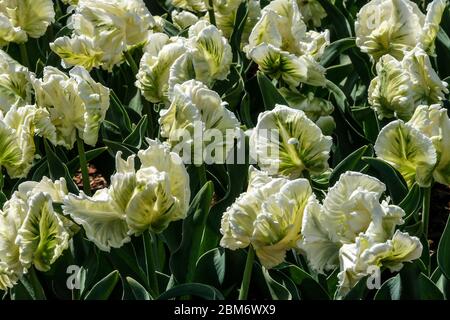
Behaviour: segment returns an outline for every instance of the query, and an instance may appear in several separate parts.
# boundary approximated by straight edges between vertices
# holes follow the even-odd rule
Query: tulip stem
[[[214,9],[213,0],[208,0],[208,13],[210,21],[211,24],[216,26],[215,11]]]
[[[28,68],[30,67],[30,65],[27,50],[26,43],[22,43],[19,45],[20,49],[21,61],[24,66]]]
[[[149,230],[143,233],[144,248],[146,257],[147,275],[149,286],[155,298],[159,295],[159,288],[157,276],[156,260],[157,252],[155,252],[155,243],[156,239],[153,234],[151,234]]]
[[[125,53],[124,54],[127,61],[131,68],[134,75],[136,75],[138,73],[139,69],[133,57],[130,53],[129,51],[125,51]]]
[[[89,196],[91,195],[91,191],[90,184],[88,168],[84,146],[84,142],[83,141],[79,136],[79,134],[77,134],[77,146],[79,155],[81,172],[82,173],[83,189],[84,193]]]
[[[430,212],[431,192],[431,187],[429,187],[424,189],[423,199],[422,212],[422,221],[423,231],[426,239],[428,239],[428,234],[429,216]]]
[[[244,272],[243,278],[239,294],[239,300],[247,300],[249,287],[253,267],[254,257],[255,259],[255,254],[254,250],[252,246],[249,246]]]

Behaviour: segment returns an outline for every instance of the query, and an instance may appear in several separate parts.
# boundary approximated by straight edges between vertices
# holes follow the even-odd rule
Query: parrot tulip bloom
[[[297,0],[297,3],[302,16],[305,23],[309,23],[316,27],[321,27],[321,20],[325,18],[327,14],[323,7],[321,5],[318,0]]]
[[[31,104],[31,100],[32,88],[30,80],[30,73],[28,69],[20,64],[10,57],[7,53],[0,49],[0,111],[7,112],[13,106],[22,107],[28,104]]]
[[[13,106],[4,116],[0,110],[0,165],[6,168],[8,175],[12,178],[19,178],[26,177],[32,166],[35,154],[34,134],[35,126],[34,124],[36,112],[36,108],[32,106],[17,107]]]
[[[226,108],[226,104],[215,91],[210,90],[201,82],[195,80],[191,80],[179,85],[175,86],[169,109],[161,109],[159,122],[161,127],[161,136],[168,139],[168,142],[174,147],[181,148],[189,154],[183,154],[183,158],[193,154],[195,164],[202,164],[204,159],[203,155],[206,150],[215,150],[216,152],[214,159],[216,163],[224,163],[230,150],[235,145],[227,140],[227,131],[230,130],[234,133],[240,124],[233,113]],[[201,154],[201,159],[197,158]],[[214,139],[210,136],[213,135]]]
[[[141,60],[139,70],[137,77],[136,85],[141,91],[144,97],[149,101],[155,103],[167,101],[168,89],[169,85],[168,82],[170,74],[170,69],[176,60],[187,51],[184,38],[170,38],[166,35],[162,33],[156,33],[149,36],[149,41],[144,50],[144,54]]]
[[[422,246],[418,238],[396,231],[396,226],[404,223],[402,217],[406,214],[399,206],[389,205],[387,201],[379,202],[386,189],[385,185],[377,179],[364,174],[349,171],[341,175],[340,179],[329,191],[324,200],[322,205],[316,200],[309,203],[306,207],[302,225],[302,237],[298,244],[300,251],[305,253],[312,268],[320,273],[335,268],[340,262],[339,285],[338,291],[341,296],[348,292],[360,279],[370,273],[370,267],[387,267],[393,271],[399,271],[402,267],[402,263],[419,258],[422,250]]]
[[[380,133],[375,145],[375,149],[378,157],[388,162],[398,169],[410,187],[416,181],[421,187],[427,187],[431,186],[433,180],[446,185],[450,184],[450,173],[449,169],[450,159],[447,152],[449,144],[450,124],[450,120],[447,114],[447,110],[439,105],[422,105],[417,108],[412,118],[406,124],[400,121],[393,122],[384,128]]]
[[[55,21],[55,13],[52,0],[5,0],[0,3],[0,47],[6,45],[11,42],[18,43],[23,43],[27,41],[29,37],[34,38],[39,38],[44,35],[49,25]]]
[[[122,159],[119,151],[116,156],[116,172],[111,178],[111,186],[107,189],[98,190],[91,198],[82,193],[78,196],[70,194],[64,199],[63,213],[70,215],[76,222],[84,227],[88,239],[95,243],[101,250],[108,251],[112,248],[118,248],[130,240],[130,234],[140,234],[147,230],[159,233],[166,229],[170,222],[182,219],[186,216],[190,198],[189,177],[181,159],[164,145],[156,141],[148,140],[150,147],[146,150],[138,152],[138,157],[141,163],[140,169],[134,170],[134,156],[130,156],[126,161]]]
[[[416,182],[422,187],[429,187],[432,182],[433,171],[436,165],[437,159],[436,151],[430,138],[415,128],[409,123],[404,123],[401,119],[390,123],[381,130],[375,144],[375,151],[378,157],[393,165],[402,175],[410,188]]]
[[[325,48],[329,43],[329,32],[327,31],[320,33],[313,31],[307,31],[306,25],[303,20],[296,1],[294,0],[277,0],[272,2],[261,11],[262,15],[260,20],[255,25],[249,37],[249,43],[244,49],[248,57],[257,63],[262,71],[275,79],[279,79],[286,83],[288,86],[295,87],[301,83],[305,83],[317,86],[324,86],[326,81],[325,76],[325,69],[317,61],[321,56]]]
[[[272,268],[283,262],[287,251],[295,247],[296,243],[299,239],[304,209],[307,203],[314,198],[309,182],[305,179],[299,179],[291,181],[284,178],[272,178],[266,174],[251,167],[248,190],[239,197],[232,206],[227,209],[222,218],[221,227],[222,238],[220,244],[224,247],[234,250],[252,245],[262,265],[267,268]]]
[[[69,76],[55,68],[47,66],[44,70],[44,75],[42,79],[37,79],[33,77],[32,81],[36,93],[36,97],[38,108],[36,118],[36,129],[38,134],[48,139],[55,145],[62,145],[68,149],[72,148],[76,140],[77,131],[81,139],[87,144],[94,146],[97,142],[100,124],[105,118],[106,112],[109,107],[109,89],[94,81],[86,70],[81,67],[75,67],[69,72]]]
[[[369,88],[369,102],[377,113],[379,119],[397,117],[407,121],[412,115],[416,107],[421,104],[431,104],[441,102],[448,91],[446,82],[440,80],[439,77],[433,69],[428,55],[421,48],[417,47],[404,55],[403,61],[398,61],[393,57],[389,55],[383,56],[378,62],[376,67],[377,75],[372,81]]]
[[[430,53],[434,53],[434,42],[438,32],[442,15],[447,4],[446,0],[435,0],[428,5],[426,17],[415,3],[409,0],[372,0],[364,6],[359,11],[355,25],[356,39],[356,44],[360,47],[362,51],[367,53],[376,61],[384,55],[388,54],[394,57],[398,60],[402,59],[404,55],[418,45],[424,50]]]
[[[0,212],[0,290],[5,290],[13,287],[26,271],[33,265],[39,270],[44,272],[50,270],[51,266],[68,246],[68,242],[72,234],[71,229],[72,223],[54,211],[52,203],[59,203],[67,191],[65,181],[62,177],[59,181],[53,182],[45,176],[41,182],[27,182],[20,184],[19,188],[5,204]]]
[[[414,127],[431,139],[436,150],[437,160],[437,164],[433,173],[434,180],[445,185],[450,185],[450,155],[448,151],[450,148],[450,120],[446,109],[438,105],[433,105],[429,106],[420,106],[417,108],[415,113],[409,122]]]
[[[303,111],[280,105],[277,105],[273,110],[264,112],[259,115],[258,122],[250,137],[251,141],[250,146],[251,154],[256,157],[259,165],[262,169],[274,174],[279,174],[293,178],[300,177],[306,173],[313,174],[318,174],[322,173],[329,168],[328,162],[332,141],[331,137],[323,135],[320,128],[309,119]]]
[[[344,244],[340,250],[340,273],[338,274],[339,284],[338,295],[343,296],[351,290],[357,283],[362,278],[370,274],[374,268],[380,269],[384,267],[388,269],[392,272],[401,271],[404,262],[409,262],[419,259],[422,253],[423,247],[418,237],[412,237],[407,234],[397,230],[392,238],[381,243],[375,242],[369,237],[363,235],[357,238],[356,242],[351,244]]]
[[[171,16],[174,25],[181,29],[185,29],[197,23],[199,19],[196,15],[188,11],[172,11]]]
[[[331,102],[325,99],[317,97],[311,92],[307,94],[302,94],[297,90],[293,90],[286,88],[281,88],[279,91],[283,96],[288,103],[291,108],[302,110],[306,114],[309,119],[313,121],[316,125],[320,127],[324,135],[331,135],[334,130],[336,126],[335,122],[332,116],[333,110],[334,112],[334,107]]]
[[[66,37],[57,38],[50,46],[53,51],[62,58],[62,67],[81,66],[88,70],[100,67],[105,70],[112,71],[113,67],[121,63],[124,59],[124,52],[147,42],[148,31],[157,24],[142,0],[121,1],[117,0],[79,0],[69,21],[69,27],[73,29],[72,37]]]
[[[189,80],[198,80],[209,86],[213,85],[216,80],[225,80],[229,74],[232,61],[232,54],[231,47],[220,31],[208,22],[201,20],[189,28],[189,38],[175,37],[170,38],[162,33],[156,33],[149,36],[149,42],[144,51],[137,77],[136,86],[140,89],[147,100],[154,103],[164,102],[169,103],[176,84],[180,85]]]

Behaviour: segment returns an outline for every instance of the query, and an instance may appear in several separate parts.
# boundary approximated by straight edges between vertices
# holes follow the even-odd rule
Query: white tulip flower
[[[201,82],[195,80],[191,80],[179,85],[175,85],[172,99],[169,108],[161,110],[159,122],[161,127],[161,136],[168,139],[168,142],[173,146],[179,148],[181,143],[182,148],[190,154],[193,153],[194,161],[198,164],[197,157],[204,154],[207,150],[216,151],[214,158],[216,163],[224,163],[230,150],[235,145],[228,140],[235,137],[228,137],[226,134],[228,130],[233,132],[238,128],[240,124],[234,114],[226,108],[226,104],[215,91],[211,90]],[[189,134],[188,140],[185,140],[185,134]],[[185,154],[182,156],[189,156]]]
[[[435,169],[434,167],[433,176],[434,180],[445,185],[450,185],[450,120],[446,109],[438,105],[434,105],[428,106],[424,105],[418,107],[410,121],[408,123],[413,127],[421,132],[431,140],[436,151],[437,161]]]
[[[284,178],[273,178],[251,167],[249,173],[249,188],[227,210],[222,217],[221,230],[222,237],[220,246],[234,250],[252,245],[263,267],[272,268],[282,263],[288,250],[293,249],[300,238],[304,209],[308,202],[315,199],[308,181],[306,179],[288,180]]]
[[[262,169],[274,174],[278,174],[294,178],[300,177],[306,174],[320,174],[329,168],[328,162],[332,141],[331,137],[323,135],[321,129],[311,120],[306,115],[303,111],[281,105],[277,105],[273,110],[264,112],[259,115],[258,122],[250,138],[251,141],[250,146],[251,154],[257,157],[258,164]]]
[[[43,79],[38,79],[33,77],[32,81],[35,90],[38,109],[36,116],[36,129],[38,134],[48,139],[55,145],[61,145],[69,149],[72,148],[76,140],[77,131],[81,139],[87,144],[94,146],[97,142],[100,124],[105,118],[106,112],[109,107],[109,89],[99,83],[95,82],[87,71],[81,67],[75,67],[69,71],[69,76],[55,68],[51,67],[45,67]]]
[[[438,32],[442,15],[447,4],[447,0],[434,0],[428,7],[426,16],[421,12],[416,3],[409,0],[372,0],[362,7],[357,16],[357,20],[355,24],[356,40],[356,44],[360,47],[362,51],[367,53],[376,61],[384,55],[388,54],[399,60],[408,52],[418,45],[424,50],[432,54],[434,51],[434,42]]]
[[[404,223],[402,217],[406,214],[400,207],[388,204],[386,200],[381,201],[381,197],[386,189],[385,185],[377,179],[361,173],[349,171],[341,175],[339,180],[328,192],[322,205],[316,200],[312,201],[306,206],[302,224],[301,233],[302,237],[298,243],[299,250],[305,253],[311,267],[319,273],[332,269],[340,265],[338,290],[339,296],[343,296],[363,277],[370,274],[372,268],[388,267],[392,272],[400,270],[405,262],[415,260],[421,256],[422,246],[418,238],[410,236],[397,230],[396,227]]]
[[[0,47],[6,45],[11,42],[18,43],[25,43],[29,38],[39,38],[45,34],[49,25],[55,21],[55,13],[52,0],[4,0],[0,2]]]
[[[340,248],[340,272],[338,275],[339,282],[338,295],[342,297],[352,289],[359,280],[366,276],[371,274],[372,269],[386,267],[392,272],[401,271],[404,262],[410,262],[420,258],[423,247],[420,241],[417,237],[412,237],[408,234],[397,230],[392,238],[381,243],[372,241],[371,237],[363,236],[358,237],[355,243],[345,244]]]
[[[199,18],[194,14],[188,11],[177,11],[173,10],[171,14],[172,22],[173,20],[174,25],[183,30],[184,29],[188,28],[198,22]]]
[[[437,157],[436,150],[431,139],[408,123],[404,123],[401,119],[390,123],[381,130],[374,146],[377,157],[381,158],[396,168],[401,174],[410,188],[416,182],[422,187],[429,187],[432,182],[433,171],[437,162]]]
[[[62,67],[81,66],[88,70],[100,67],[105,70],[112,71],[113,67],[123,62],[125,52],[146,43],[149,31],[157,24],[142,0],[123,1],[119,0],[79,0],[74,9],[74,14],[69,18],[68,26],[73,29],[72,37],[62,37],[55,40],[50,46],[53,51],[62,58]]]
[[[329,43],[329,34],[328,30],[321,33],[313,31],[308,31],[305,22],[304,22],[296,0],[275,0],[262,9],[261,13],[261,17],[254,27],[249,37],[249,44],[243,48],[248,57],[257,63],[262,71],[273,78],[283,80],[288,86],[295,87],[301,83],[305,83],[317,86],[324,86],[326,81],[325,76],[325,69],[318,62],[326,47]]]
[[[134,166],[134,156],[130,156],[126,161],[121,158],[121,151],[116,154],[116,172],[111,178],[111,187],[99,190],[91,197],[86,196],[82,191],[79,196],[70,194],[64,198],[63,213],[70,215],[75,222],[83,226],[87,237],[98,246],[101,250],[108,251],[112,248],[119,248],[130,240],[130,234],[140,234],[147,230],[159,233],[166,229],[170,222],[182,219],[186,216],[190,198],[189,177],[181,159],[166,146],[157,141],[148,140],[149,148],[138,153],[141,164],[140,169],[136,170]]]
[[[139,72],[137,76],[136,86],[140,89],[144,97],[151,102],[156,103],[163,101],[168,101],[169,78],[171,67],[177,59],[187,51],[186,42],[185,38],[170,38],[166,35],[162,33],[155,33],[151,35],[150,34],[148,43],[144,50],[144,54],[141,60],[140,65]]]
[[[0,165],[6,168],[8,175],[12,178],[19,178],[26,177],[32,166],[35,154],[35,149],[34,138],[36,109],[35,106],[31,106],[17,107],[13,106],[5,115],[0,111]]]
[[[388,118],[397,117],[404,120],[409,120],[417,106],[423,104],[427,104],[440,103],[448,92],[447,83],[441,80],[437,74],[433,69],[428,55],[420,47],[416,47],[404,55],[403,60],[397,61],[394,57],[387,55],[381,57],[376,66],[377,75],[370,84],[368,95],[369,102],[377,113],[379,118]]]
[[[5,290],[13,287],[27,270],[33,265],[39,270],[44,272],[50,270],[51,266],[68,246],[68,242],[72,234],[70,229],[73,223],[67,220],[54,211],[53,202],[60,202],[62,197],[68,194],[64,178],[54,182],[45,177],[39,182],[27,182],[20,184],[19,188],[5,204],[0,212],[0,290]]]
[[[7,53],[0,49],[0,110],[7,113],[12,106],[22,107],[31,103],[32,88],[30,80],[30,74],[29,70],[10,57]]]
[[[305,22],[306,23],[311,23],[315,27],[321,27],[321,20],[325,18],[327,14],[325,10],[321,5],[318,0],[297,0],[297,4]]]

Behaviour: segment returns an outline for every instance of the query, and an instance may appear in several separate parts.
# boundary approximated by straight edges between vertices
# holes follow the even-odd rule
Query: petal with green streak
[[[240,195],[232,205],[227,210],[222,217],[220,230],[222,237],[220,246],[234,250],[247,247],[251,242],[254,226],[254,222],[261,210],[263,202],[271,195],[277,193],[288,180],[281,178],[273,178],[262,172],[250,167],[249,172],[250,177],[248,190]]]
[[[380,119],[387,118],[398,117],[404,119],[409,119],[414,111],[414,107],[412,85],[409,73],[402,66],[402,64],[393,57],[389,55],[384,55],[378,62],[376,66],[377,76],[371,82],[369,87],[368,98],[369,103],[375,110]]]
[[[423,49],[429,54],[433,54],[435,50],[435,46],[434,43],[440,28],[440,25],[443,14],[447,5],[447,0],[435,0],[428,4],[424,27],[421,36],[420,43]]]
[[[397,59],[401,60],[405,52],[414,48],[419,41],[425,17],[416,4],[408,0],[372,0],[360,9],[355,23],[356,43],[363,52],[367,52],[376,61],[385,54],[389,54],[393,56]]]
[[[102,65],[102,62],[104,53],[96,45],[93,39],[82,35],[70,38],[66,36],[58,38],[53,42],[50,45],[51,50],[57,54],[62,60],[63,67],[68,68],[72,66],[81,66],[89,71]]]
[[[28,39],[27,33],[19,27],[15,27],[10,19],[8,15],[6,15],[2,12],[0,12],[0,48],[12,42],[19,43],[25,43]]]
[[[392,165],[401,173],[410,188],[416,181],[421,187],[429,187],[431,183],[433,171],[436,164],[437,158],[436,151],[431,140],[423,134],[410,125],[398,120],[388,124],[380,132],[374,147],[378,157],[386,161]]]
[[[130,173],[117,173],[111,176],[111,184],[109,188],[109,194],[111,198],[112,202],[118,212],[125,212],[125,211],[133,193],[137,183],[136,179],[136,175],[134,172]]]
[[[4,119],[0,119],[0,165],[4,166],[7,170],[8,174],[11,178],[19,178],[26,177],[32,166],[35,154],[34,133],[34,117],[36,108],[33,106],[27,106],[18,108],[14,106],[9,110]]]
[[[126,220],[131,233],[139,234],[148,229],[154,232],[159,233],[166,229],[169,223],[180,218],[178,213],[179,207],[179,201],[171,195],[170,187],[168,181],[167,173],[157,171],[153,168],[148,168],[144,169],[140,169],[137,174],[137,185],[127,207],[126,214]]]
[[[316,199],[307,204],[303,218],[301,234],[302,234],[302,239],[297,243],[300,250],[306,253],[306,256],[311,267],[319,273],[324,273],[324,271],[331,270],[339,264],[338,257],[339,250],[341,243],[333,240],[325,226],[323,221],[326,217],[321,206]]]
[[[252,135],[253,143],[251,144],[252,154],[257,155],[259,165],[265,170],[274,174],[276,173],[294,178],[302,176],[306,172],[313,174],[318,174],[323,172],[329,167],[328,162],[330,150],[332,142],[330,137],[323,135],[320,128],[315,125],[311,120],[309,120],[303,111],[290,108],[286,106],[278,105],[272,110],[260,114],[257,125]]]
[[[409,236],[409,234],[397,230],[390,241],[389,239],[386,243],[375,244],[362,253],[361,259],[365,260],[367,264],[379,266],[379,267],[384,266],[388,268],[392,271],[399,271],[402,267],[402,262],[410,262],[414,260],[419,259],[422,253],[423,246],[418,238]]]
[[[285,51],[283,51],[273,46],[264,43],[256,47],[249,52],[249,57],[259,66],[260,70],[273,79],[279,79],[283,81],[291,87],[297,87],[302,82],[306,82],[308,78],[308,69],[306,64],[298,57]]]
[[[32,94],[29,70],[21,65],[2,50],[0,50],[0,110],[4,112],[9,111],[10,107],[14,105],[19,107],[31,103],[31,94]]]
[[[21,1],[16,1],[16,7],[12,16],[13,25],[20,26],[31,38],[38,38],[44,35],[49,25],[55,21],[55,14],[53,0],[23,0]]]
[[[264,43],[272,45],[275,47],[280,48],[282,45],[282,35],[278,28],[280,19],[276,13],[272,11],[266,11],[262,16],[256,24],[253,29],[249,37],[249,45],[244,48],[248,55],[251,50],[259,45]]]
[[[63,211],[65,215],[70,215],[75,222],[83,226],[88,239],[93,242],[103,251],[110,251],[110,248],[119,248],[131,239],[127,235],[128,229],[124,212],[117,212],[113,205],[107,189],[103,189],[96,192],[93,197],[89,197],[81,192],[79,196],[69,194],[64,200]]]
[[[11,167],[20,162],[21,156],[21,151],[18,145],[12,129],[5,124],[1,119],[0,122],[0,164],[6,168]]]
[[[312,194],[312,190],[307,179],[298,179],[284,184],[278,193],[270,197],[263,203],[261,213],[259,213],[254,223],[254,229],[251,240],[260,261],[267,268],[271,268],[283,262],[286,252],[295,247],[300,237],[304,209],[308,201]]]
[[[10,287],[17,282],[18,278],[24,273],[25,269],[20,260],[20,252],[19,247],[16,242],[18,232],[25,218],[27,211],[27,204],[25,200],[22,200],[16,193],[3,205],[3,211],[0,210],[0,290],[6,290],[6,287]]]
[[[418,107],[410,121],[408,123],[431,139],[437,152],[437,164],[433,174],[433,176],[436,181],[445,185],[450,185],[450,119],[448,115],[447,110],[439,105],[432,105],[430,106],[424,105]]]
[[[168,176],[168,182],[170,185],[170,189],[171,195],[178,199],[179,203],[179,218],[183,218],[186,216],[191,194],[189,183],[190,179],[187,171],[181,158],[175,152],[170,152],[168,146],[155,140],[147,139],[149,145],[148,149],[139,151],[138,156],[141,162],[141,168],[152,167],[156,168],[159,172],[166,172]]]
[[[212,80],[225,80],[229,74],[232,61],[232,52],[231,47],[226,39],[222,35],[220,31],[213,24],[201,29],[201,31],[189,40],[192,48],[192,54],[194,69],[195,69],[196,79],[208,85],[212,84]],[[197,24],[201,24],[203,22],[200,22],[190,28],[195,29]]]
[[[44,272],[50,270],[51,266],[62,253],[66,249],[68,248],[69,234],[65,229],[62,221],[53,210],[51,198],[48,194],[38,193],[30,198],[29,203],[29,209],[26,217],[18,233],[17,242],[20,248],[20,260],[26,266],[34,264],[37,269]]]
[[[412,84],[412,92],[415,106],[422,104],[428,104],[439,103],[445,99],[445,95],[449,92],[447,88],[447,83],[441,80],[431,64],[430,58],[428,57],[427,53],[418,47],[406,54],[402,62],[402,66],[409,74]]]
[[[77,84],[77,92],[80,98],[82,99],[84,108],[83,124],[78,126],[78,133],[81,139],[83,139],[85,143],[92,146],[96,145],[101,122],[105,119],[106,113],[110,105],[110,89],[97,82],[95,82],[86,69],[79,67],[74,67],[69,73],[71,78],[74,79]]]
[[[179,40],[167,43],[168,39],[166,39],[166,44],[161,47],[157,51],[153,49],[152,41],[157,42],[161,36],[153,40],[150,35],[149,40],[150,42],[141,60],[139,72],[137,75],[137,80],[136,84],[146,99],[153,103],[166,102],[168,98],[168,94],[170,70],[175,61],[183,54],[186,52],[186,47],[184,41]],[[160,34],[155,34],[153,38]]]
[[[188,51],[182,55],[177,59],[175,61],[170,69],[169,75],[169,79],[168,84],[169,84],[168,91],[168,96],[170,101],[172,101],[174,96],[175,88],[176,85],[180,85],[184,83],[189,80],[196,78],[196,73],[193,62],[193,57],[192,53]]]

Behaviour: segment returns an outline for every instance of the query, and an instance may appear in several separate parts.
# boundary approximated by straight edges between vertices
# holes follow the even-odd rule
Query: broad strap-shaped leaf
[[[213,196],[213,184],[209,182],[205,184],[192,201],[186,218],[183,222],[183,231],[182,240],[180,246],[172,255],[170,259],[170,268],[175,278],[178,283],[191,282],[194,278],[197,260],[203,252],[201,252],[201,244],[202,238],[210,208],[210,204]]]
[[[119,279],[119,272],[116,270],[106,276],[94,285],[90,291],[85,296],[84,300],[107,300],[112,293]]]

